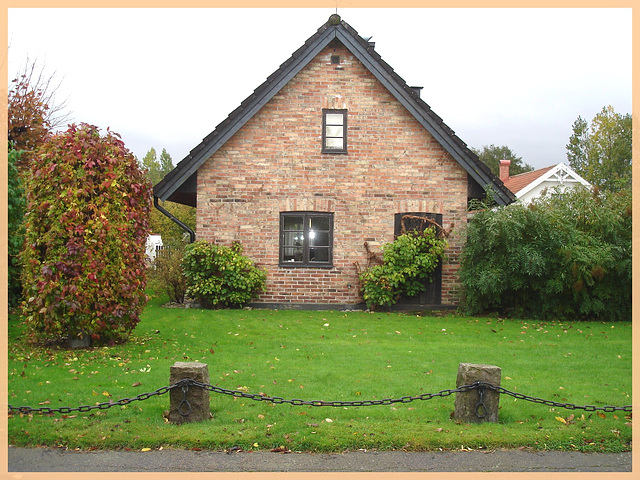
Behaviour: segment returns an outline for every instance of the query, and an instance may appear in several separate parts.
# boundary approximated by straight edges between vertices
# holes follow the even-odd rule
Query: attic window
[[[332,55],[331,58],[331,63],[334,64],[339,64],[340,62],[340,56],[338,55]]]
[[[333,110],[325,109],[323,112],[323,118],[322,153],[347,153],[347,110]]]

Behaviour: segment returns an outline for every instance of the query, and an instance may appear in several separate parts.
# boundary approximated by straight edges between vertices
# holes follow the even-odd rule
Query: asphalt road
[[[564,452],[534,452],[523,450],[420,452],[393,452],[363,451],[333,454],[250,452],[189,451],[168,449],[145,452],[121,451],[95,451],[81,452],[47,448],[35,448],[31,449],[8,447],[8,472],[15,472],[632,472],[632,452],[615,454]]]

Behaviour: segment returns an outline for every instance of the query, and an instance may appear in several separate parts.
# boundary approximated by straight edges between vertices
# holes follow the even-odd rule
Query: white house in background
[[[541,169],[513,176],[509,176],[510,160],[500,160],[500,179],[504,184],[517,198],[521,203],[528,203],[540,196],[546,190],[553,190],[557,188],[560,191],[573,188],[578,185],[583,185],[591,188],[591,184],[584,179],[569,166],[563,163],[561,163]]]
[[[150,234],[147,239],[146,246],[146,255],[149,261],[153,262],[155,259],[157,248],[163,246],[163,242],[161,236],[157,234]]]

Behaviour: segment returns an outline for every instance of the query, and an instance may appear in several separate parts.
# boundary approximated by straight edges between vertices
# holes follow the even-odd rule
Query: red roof
[[[548,167],[541,169],[516,175],[510,178],[503,182],[508,189],[515,194],[539,178],[552,169],[556,167],[556,164]]]

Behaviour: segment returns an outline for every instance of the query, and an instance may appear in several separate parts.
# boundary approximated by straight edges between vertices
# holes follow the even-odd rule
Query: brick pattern
[[[356,264],[366,265],[365,240],[375,251],[382,244],[393,240],[395,212],[417,212],[442,213],[446,229],[454,225],[448,259],[443,267],[443,305],[456,302],[458,258],[462,242],[461,230],[466,221],[467,173],[345,47],[328,46],[294,78],[218,151],[202,165],[198,173],[197,238],[224,244],[241,241],[247,255],[268,271],[268,290],[258,301],[268,302],[360,304]],[[283,211],[307,211],[334,212],[334,269],[279,268],[279,214]],[[348,154],[322,154],[322,108],[348,109]],[[331,63],[331,55],[340,55],[340,69]]]

